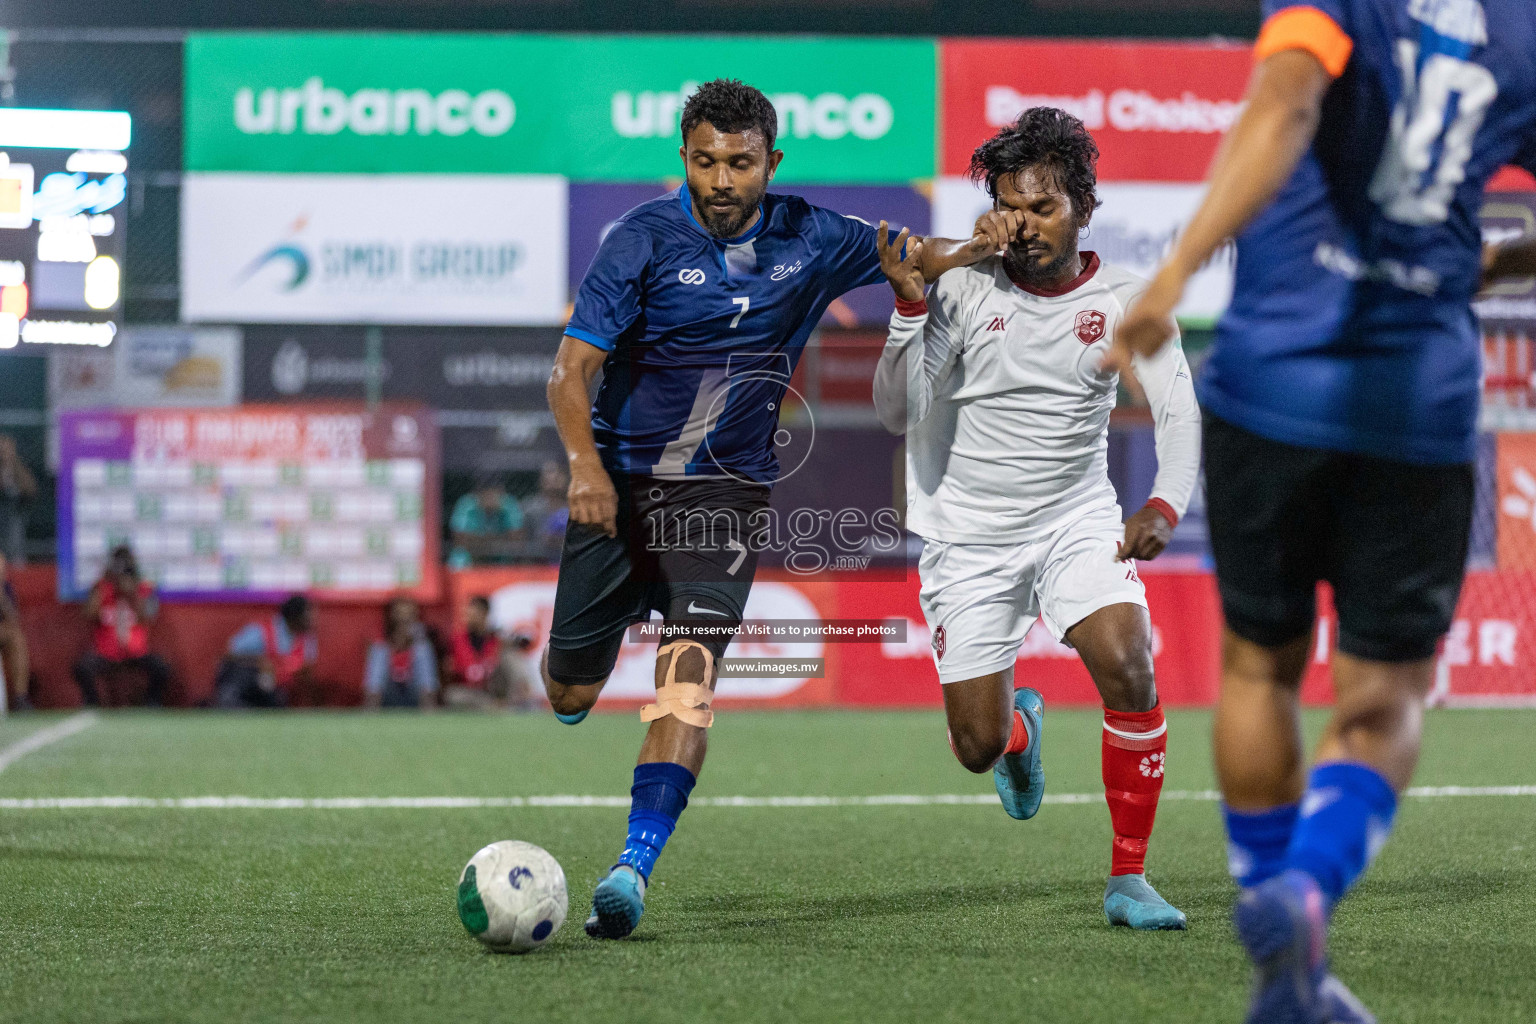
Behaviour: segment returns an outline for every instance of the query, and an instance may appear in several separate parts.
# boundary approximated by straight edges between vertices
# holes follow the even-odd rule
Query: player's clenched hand
[[[1119,372],[1129,369],[1132,356],[1148,357],[1159,351],[1178,331],[1173,312],[1182,297],[1183,281],[1169,276],[1165,269],[1133,303],[1119,323],[1105,366],[1105,370]]]
[[[970,264],[1005,250],[1017,237],[1023,225],[1023,214],[1014,210],[990,210],[978,217],[965,252]]]
[[[1123,541],[1120,545],[1117,557],[1118,562],[1136,559],[1153,560],[1167,547],[1173,531],[1173,525],[1155,508],[1146,507],[1134,514],[1125,524]]]
[[[920,301],[924,296],[924,278],[920,268],[920,255],[923,244],[921,239],[910,238],[910,231],[904,227],[894,240],[889,239],[887,222],[883,220],[879,224],[876,241],[881,268],[898,298],[907,301]]]
[[[573,463],[568,491],[569,516],[570,522],[583,524],[602,531],[611,537],[616,537],[617,494],[610,476],[599,463]]]

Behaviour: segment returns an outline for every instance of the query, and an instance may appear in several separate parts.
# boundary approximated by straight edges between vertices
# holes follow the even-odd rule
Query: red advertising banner
[[[505,635],[523,634],[535,642],[529,657],[541,658],[548,639],[556,586],[555,568],[488,567],[451,573],[449,588],[456,620],[469,597],[479,595],[489,599],[491,625]],[[737,637],[725,655],[732,659],[824,659],[825,669],[819,678],[794,675],[722,679],[717,686],[717,708],[733,706],[809,706],[835,703],[835,679],[841,676],[840,653],[856,646],[825,642],[789,643]],[[747,620],[826,620],[840,617],[836,596],[838,584],[821,578],[809,579],[791,574],[759,573],[746,607]],[[654,699],[655,641],[637,642],[627,636],[601,698],[600,706],[638,706]]]
[[[958,40],[941,40],[940,163],[944,175],[965,175],[973,149],[1030,106],[1058,106],[1083,119],[1101,149],[1099,181],[1197,182],[1203,180],[1219,141],[1237,117],[1252,65],[1251,48],[1244,44]]]
[[[1536,433],[1507,432],[1497,435],[1497,563],[1500,569],[1525,571],[1536,570]]]
[[[846,580],[838,584],[838,615],[854,619],[904,617],[909,621],[906,644],[843,645],[836,697],[841,704],[886,706],[938,706],[942,701],[928,634],[917,599],[918,585],[915,573],[910,581],[886,583]],[[1154,627],[1154,660],[1162,703],[1172,706],[1207,705],[1214,702],[1219,668],[1220,609],[1213,577],[1205,573],[1148,574],[1143,570]],[[1040,689],[1048,703],[1075,705],[1099,704],[1097,692],[1076,651],[1055,641],[1038,622],[1025,639],[1016,668],[1016,682]]]
[[[728,650],[727,658],[823,658],[823,678],[726,678],[719,685],[722,706],[939,707],[942,701],[928,634],[917,600],[918,579],[884,582],[843,575],[809,578],[781,572],[760,574],[747,609],[748,620],[823,619],[905,621],[905,637],[877,642],[776,643],[739,637]],[[1536,703],[1536,573],[1481,571],[1469,574],[1458,613],[1443,648],[1434,700],[1447,704]],[[1211,706],[1218,694],[1221,615],[1215,580],[1210,573],[1143,572],[1154,628],[1154,658],[1161,701],[1171,707]],[[540,651],[547,638],[555,586],[554,569],[492,568],[452,573],[450,590],[458,607],[472,594],[483,594],[491,600],[493,622],[503,631],[531,636]],[[1015,669],[1017,682],[1039,688],[1050,705],[1094,706],[1099,697],[1076,652],[1057,642],[1039,625],[1026,638]],[[654,687],[654,642],[625,642],[602,704],[621,708],[647,701]],[[1332,696],[1329,666],[1337,639],[1337,622],[1327,586],[1320,588],[1312,662],[1301,693],[1306,704],[1327,704]]]

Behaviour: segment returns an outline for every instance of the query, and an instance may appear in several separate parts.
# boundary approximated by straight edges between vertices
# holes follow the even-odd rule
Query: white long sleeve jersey
[[[910,316],[894,313],[874,381],[875,408],[889,431],[907,434],[907,527],[930,540],[996,544],[1030,541],[1052,532],[1066,519],[1117,504],[1107,465],[1108,428],[1119,376],[1102,368],[1117,324],[1146,281],[1084,252],[1085,271],[1061,292],[1043,293],[1013,283],[1000,256],[944,275],[929,292],[927,313]],[[1196,485],[1200,458],[1200,416],[1187,363],[1177,338],[1150,359],[1136,359],[1132,366],[1148,397],[1154,419],[1158,468],[1153,493],[1182,517]]]

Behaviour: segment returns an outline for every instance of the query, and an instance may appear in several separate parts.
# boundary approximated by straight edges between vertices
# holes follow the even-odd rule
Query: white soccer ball
[[[568,913],[567,883],[561,866],[547,851],[535,845],[518,841],[499,841],[478,850],[461,873],[457,894],[458,915],[469,933],[496,952],[525,952],[542,946],[560,929]]]

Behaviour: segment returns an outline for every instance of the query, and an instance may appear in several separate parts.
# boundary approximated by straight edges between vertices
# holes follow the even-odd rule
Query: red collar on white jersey
[[[1021,281],[1013,274],[1012,269],[1004,259],[1004,267],[1011,281],[1022,290],[1031,294],[1044,297],[1058,297],[1072,292],[1090,280],[1100,267],[1100,261],[1096,252],[1084,251],[1079,254],[1085,260],[1082,272],[1060,288],[1050,289],[1037,288]]]

